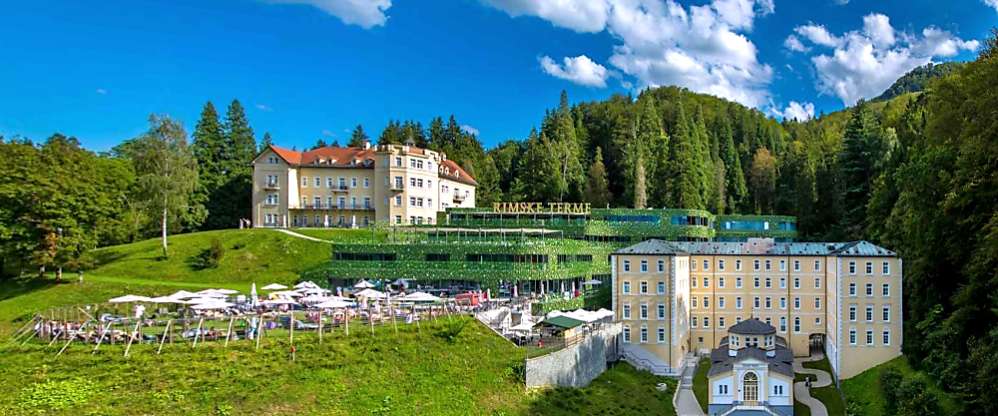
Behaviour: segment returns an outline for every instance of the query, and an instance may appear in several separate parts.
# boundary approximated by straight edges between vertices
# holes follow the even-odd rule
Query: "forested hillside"
[[[899,96],[906,93],[923,91],[930,81],[947,75],[957,70],[962,67],[963,63],[959,62],[946,62],[937,64],[931,63],[916,68],[906,74],[897,80],[882,94],[874,99],[875,101],[886,100]]]

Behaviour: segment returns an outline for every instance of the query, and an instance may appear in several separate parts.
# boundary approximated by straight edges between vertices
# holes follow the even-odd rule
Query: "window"
[[[774,395],[778,396],[782,396],[783,394],[783,387],[785,386],[779,385],[775,385],[774,388]]]
[[[725,298],[724,296],[720,296],[718,299],[718,308],[724,309],[725,307]]]
[[[416,178],[412,177],[410,177],[410,186],[412,187],[416,187]]]
[[[780,280],[780,287],[781,289],[785,289],[786,287],[786,279],[785,277],[781,277]]]
[[[736,277],[736,288],[742,288],[742,278],[740,277]]]
[[[709,286],[709,278],[707,277],[703,277],[703,288],[708,288]]]
[[[739,259],[737,259],[735,264],[736,266],[736,271],[741,271],[742,269],[742,261]]]
[[[758,401],[758,387],[759,383],[758,378],[755,373],[749,372],[745,374],[743,381],[743,402],[753,402]]]
[[[725,278],[723,277],[718,277],[718,287],[720,288],[724,288],[725,286]]]
[[[794,279],[794,289],[799,289],[800,287],[800,278],[796,277]]]
[[[800,298],[798,297],[794,297],[794,308],[795,310],[799,310],[800,308]]]
[[[648,306],[646,303],[642,303],[639,308],[639,316],[641,320],[647,320],[648,318]]]
[[[665,264],[664,260],[658,260],[657,263],[657,271],[661,273],[662,272],[664,272]]]
[[[866,296],[870,297],[873,296],[873,287],[872,283],[867,283],[865,286],[866,291],[865,289]]]
[[[886,283],[885,282],[882,286],[882,293],[883,297],[889,297],[890,295],[890,285]]]
[[[857,343],[857,336],[856,329],[852,328],[849,331],[849,344],[852,345],[856,345]]]
[[[760,261],[757,259],[756,258],[753,262],[753,270],[757,271],[760,270]]]
[[[850,283],[849,286],[849,296],[855,297],[856,295],[856,284],[854,283]]]
[[[691,323],[691,328],[697,328],[698,324],[698,319],[695,317],[691,317],[690,320],[691,318],[690,325]]]
[[[640,263],[640,272],[645,273],[649,272],[648,271],[648,264],[647,260],[641,260]]]
[[[320,188],[321,186],[321,178],[319,177],[314,177],[314,185],[316,188]]]
[[[769,277],[768,276],[765,280],[765,287],[767,288],[771,288],[772,286],[771,278]]]
[[[760,286],[760,277],[756,276],[754,279],[753,284],[754,288],[759,288]]]
[[[794,317],[794,327],[793,329],[795,333],[799,333],[801,329],[800,321],[800,317]]]
[[[665,318],[665,304],[663,303],[658,303],[657,306],[657,319],[662,320],[666,319]]]
[[[890,305],[884,305],[882,308],[882,318],[883,322],[890,322]]]
[[[765,308],[767,309],[771,309],[772,306],[771,297],[767,296],[765,299]]]
[[[691,277],[690,282],[691,280],[691,287],[696,288],[697,286],[697,280],[695,277]]]
[[[753,300],[753,307],[756,309],[760,308],[760,297],[756,296]]]
[[[647,294],[648,292],[648,282],[646,281],[643,281],[639,282],[639,290],[640,294]]]
[[[266,201],[267,205],[278,205],[279,201],[279,194],[268,194],[266,198]]]
[[[665,328],[661,327],[657,327],[657,342],[660,343],[664,343],[665,341],[665,334],[666,336]]]
[[[703,260],[703,271],[708,271],[709,269],[709,260]]]
[[[873,334],[873,330],[867,330],[866,333],[866,344],[870,346],[874,345]]]
[[[819,297],[815,297],[814,302],[814,306],[815,310],[820,310],[821,308],[821,298]]]
[[[885,261],[885,262],[882,263],[882,275],[889,275],[890,273],[890,267],[889,263]]]
[[[849,320],[853,322],[857,321],[856,320],[856,313],[857,313],[856,309],[857,309],[856,305],[850,305],[849,308]]]
[[[623,318],[624,319],[630,319],[631,317],[631,311],[630,304],[625,304],[624,303],[622,312]]]
[[[302,176],[302,187],[308,187],[309,182],[307,176]]]
[[[728,387],[730,386],[723,384],[719,384],[718,387],[718,394],[721,395],[727,395],[729,390]]]
[[[890,346],[890,330],[888,329],[884,329],[882,333],[882,344],[886,346]]]
[[[661,282],[657,282],[657,294],[663,295],[664,293],[665,295],[665,282],[659,281]]]
[[[798,260],[794,260],[793,265],[793,269],[795,272],[799,272],[801,270],[800,265],[800,261]]]
[[[271,164],[277,164],[278,162],[278,161],[277,157],[273,156],[269,156],[268,159],[268,163]]]
[[[868,261],[865,265],[865,271],[867,275],[872,275],[873,273],[873,263]]]
[[[815,260],[814,263],[814,271],[816,272],[820,272],[821,270],[821,261],[819,260]]]
[[[628,326],[624,326],[622,329],[623,338],[623,342],[626,343],[630,343],[630,329]]]
[[[786,297],[780,297],[780,309],[786,309]]]
[[[698,297],[694,296],[691,297],[691,302],[692,308],[697,308],[698,306],[699,300],[698,302]]]
[[[725,260],[721,259],[719,260],[718,261],[718,268],[720,271],[724,271],[725,269]]]
[[[624,260],[623,263],[623,271],[625,272],[629,272],[630,270],[630,261],[628,260]]]
[[[724,328],[725,326],[725,320],[723,316],[722,317],[718,317],[718,327],[720,328]]]
[[[625,294],[630,294],[630,282],[628,281],[623,281],[622,284],[622,293]]]
[[[766,271],[770,271],[772,269],[771,266],[771,260],[767,260],[769,259],[765,260],[765,269]]]
[[[867,305],[865,309],[865,317],[867,322],[872,322],[873,320],[873,306],[871,305]]]
[[[820,289],[821,287],[821,279],[820,277],[816,277],[814,280],[814,286],[816,289]]]
[[[850,261],[848,265],[848,268],[849,274],[855,275],[856,273],[856,265],[855,261]]]
[[[736,308],[738,309],[742,309],[742,298],[740,297],[736,297]]]
[[[695,271],[696,269],[697,271],[697,263],[695,260],[690,262],[690,269]]]
[[[364,178],[363,181],[363,187],[365,188],[369,188],[370,184],[370,182],[369,178]]]
[[[402,197],[403,196],[399,195],[395,197],[395,205],[397,206],[401,206],[402,204]]]
[[[703,328],[709,328],[710,326],[710,317],[708,316],[704,316],[703,319]]]
[[[331,177],[326,177],[326,187],[330,189],[334,188],[333,187],[333,178]]]
[[[821,317],[815,317],[815,325],[816,327],[820,327],[821,323]]]
[[[703,299],[703,308],[705,308],[705,309],[710,307],[709,305],[710,303],[709,298],[708,296],[704,296]]]
[[[410,197],[410,206],[416,206],[416,198],[414,197]]]
[[[782,332],[786,332],[786,317],[780,317],[779,331]]]
[[[782,271],[786,271],[786,261],[781,259],[779,262],[779,270]]]

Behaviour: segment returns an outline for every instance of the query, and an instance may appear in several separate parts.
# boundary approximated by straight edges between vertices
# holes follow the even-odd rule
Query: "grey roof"
[[[676,242],[672,242],[656,239],[650,239],[615,251],[614,254],[687,254],[687,251],[678,247]]]
[[[775,349],[775,357],[768,357],[765,350],[754,347],[745,347],[738,350],[736,356],[733,357],[728,354],[728,346],[725,344],[711,351],[711,360],[712,364],[707,377],[712,377],[716,375],[731,371],[735,363],[739,362],[746,359],[753,359],[768,363],[768,368],[770,371],[790,377],[793,377],[793,355],[791,351],[783,346],[777,345]]]
[[[743,335],[762,335],[775,334],[776,330],[773,326],[765,323],[757,318],[750,318],[737,323],[729,328],[728,332]]]
[[[630,254],[668,254],[687,253],[697,255],[778,255],[801,256],[827,256],[831,255],[850,256],[883,257],[891,257],[896,256],[895,252],[866,241],[838,242],[772,242],[768,244],[750,241],[751,242],[669,242],[660,240],[648,240],[615,252]],[[667,245],[671,251],[661,252],[646,250],[637,252],[627,252],[623,250],[636,249],[642,250],[643,245],[652,241],[656,241],[655,246]]]

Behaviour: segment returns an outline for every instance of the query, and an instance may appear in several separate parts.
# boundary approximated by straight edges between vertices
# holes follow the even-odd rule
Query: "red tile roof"
[[[288,149],[270,144],[270,149],[287,163],[294,166],[301,166],[305,165],[316,166],[343,167],[364,167],[373,168],[376,149],[372,147],[368,149],[357,147],[325,147],[303,152]],[[474,178],[452,160],[443,160],[439,166],[439,173],[440,177],[474,186],[478,185]],[[409,147],[409,152],[420,154],[426,154],[423,148]]]

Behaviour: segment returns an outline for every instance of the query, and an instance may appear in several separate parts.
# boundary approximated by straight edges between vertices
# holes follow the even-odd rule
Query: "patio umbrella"
[[[254,281],[251,286],[250,301],[249,300],[250,306],[256,306],[258,301],[258,295],[256,285]]]
[[[259,303],[265,306],[288,305],[295,305],[299,303],[293,300],[287,299],[270,299],[272,300],[266,300]]]
[[[440,302],[441,298],[435,296],[424,292],[415,292],[402,297],[401,300],[409,302]]]
[[[312,306],[319,308],[327,309],[332,308],[342,308],[349,307],[355,305],[351,302],[348,302],[340,300],[329,300]]]
[[[186,291],[185,290],[181,290],[169,295],[169,297],[179,299],[183,299],[195,297],[198,297],[199,295],[195,293]]]
[[[295,297],[299,297],[303,295],[299,292],[295,291],[280,291],[278,292],[272,292],[270,295],[273,297],[288,297],[286,298]]]
[[[119,297],[113,298],[108,301],[110,303],[124,303],[147,302],[151,302],[152,298],[147,297],[143,296],[133,295],[125,295]]]
[[[329,300],[327,297],[318,295],[308,295],[310,296],[306,296],[299,299],[300,302],[309,304],[323,302]]]
[[[223,294],[228,295],[238,294],[240,292],[239,291],[231,289],[214,289],[215,293]]]
[[[354,294],[354,296],[359,298],[378,299],[382,299],[386,297],[385,293],[372,289],[368,288],[360,291]]]
[[[297,289],[318,288],[319,288],[319,286],[313,282],[309,281],[304,281],[299,283],[294,286]]]
[[[170,296],[161,296],[159,297],[151,298],[151,302],[159,304],[165,304],[169,303],[178,304],[186,304],[190,303],[181,299]]]
[[[365,280],[361,280],[361,281],[357,283],[353,286],[354,288],[363,289],[368,289],[373,288],[376,286],[375,285]]]
[[[586,285],[599,285],[603,283],[599,280],[593,279],[585,281],[581,284]]]
[[[288,288],[287,286],[276,283],[272,283],[262,287],[261,289],[264,290],[270,291],[279,290],[283,290]]]

